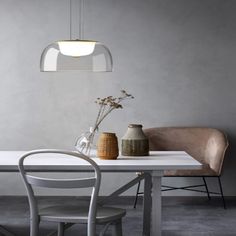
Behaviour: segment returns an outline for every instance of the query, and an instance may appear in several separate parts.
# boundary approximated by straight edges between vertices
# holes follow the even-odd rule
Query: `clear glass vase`
[[[86,155],[90,156],[91,152],[92,149],[96,149],[96,145],[94,143],[94,139],[96,132],[93,127],[90,127],[90,130],[87,132],[80,134],[82,135],[78,137],[76,141],[75,147],[77,151]]]

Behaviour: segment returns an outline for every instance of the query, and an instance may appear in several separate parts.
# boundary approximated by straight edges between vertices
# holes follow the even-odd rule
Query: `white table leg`
[[[150,236],[151,217],[151,209],[152,199],[151,194],[152,182],[152,178],[150,173],[144,173],[144,191],[143,208],[143,236]]]
[[[162,217],[161,219],[162,214],[162,210],[161,193],[161,180],[163,175],[163,171],[153,171],[152,174],[152,211],[151,218],[152,216],[151,223],[151,236],[161,236],[161,234],[162,228],[161,230],[162,222]]]

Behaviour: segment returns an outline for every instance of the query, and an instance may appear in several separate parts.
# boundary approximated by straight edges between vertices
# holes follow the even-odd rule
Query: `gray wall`
[[[123,135],[129,123],[142,123],[144,127],[163,126],[204,126],[220,128],[228,133],[231,145],[223,177],[224,188],[227,195],[235,195],[236,162],[235,158],[236,114],[235,90],[236,84],[236,1],[230,0],[85,0],[85,36],[105,43],[111,50],[114,60],[114,73],[84,73],[78,72],[56,73],[39,73],[40,55],[45,46],[54,41],[69,38],[69,0],[6,0],[0,0],[0,79],[0,150],[27,150],[47,147],[72,149],[77,136],[93,124],[97,109],[94,98],[110,95],[119,95],[119,90],[125,89],[134,95],[135,99],[126,103],[123,110],[116,111],[103,122],[100,131],[115,131],[119,137]],[[25,194],[17,174],[0,174],[0,194]],[[116,175],[104,175],[103,193],[106,194],[133,176]],[[190,183],[189,179],[176,180],[179,184]],[[75,37],[78,31],[74,23],[73,30]],[[171,194],[188,194],[175,192]],[[175,180],[165,180],[171,183]]]

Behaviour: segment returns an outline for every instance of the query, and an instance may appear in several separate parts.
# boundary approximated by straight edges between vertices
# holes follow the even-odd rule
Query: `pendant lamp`
[[[58,71],[79,70],[83,71],[104,72],[111,72],[113,67],[112,56],[108,48],[100,42],[92,40],[87,40],[83,39],[83,10],[84,0],[79,0],[80,6],[80,14],[79,35],[79,39],[72,39],[72,0],[70,0],[70,40],[60,40],[51,44],[46,47],[42,53],[40,63],[40,70],[43,72],[54,72]]]

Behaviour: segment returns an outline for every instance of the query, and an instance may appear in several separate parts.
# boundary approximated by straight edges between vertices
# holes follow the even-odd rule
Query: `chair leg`
[[[208,188],[206,180],[204,176],[203,177],[202,176],[203,180],[207,194],[208,198],[208,200],[211,200],[210,194]]]
[[[58,224],[58,236],[64,236],[64,223],[60,222]]]
[[[122,220],[121,219],[115,222],[114,223],[113,225],[112,223],[112,236],[122,236]]]
[[[38,217],[32,217],[30,221],[30,236],[38,236],[39,234],[39,221]]]
[[[141,181],[139,181],[138,184],[136,194],[134,203],[133,208],[136,208],[138,198],[140,187]]]
[[[226,204],[223,192],[223,190],[221,180],[219,175],[218,177],[218,181],[220,189],[220,192],[223,204],[224,209],[226,209]]]
[[[104,236],[104,235],[106,232],[111,223],[110,221],[109,223],[108,223],[104,226],[102,227],[104,228],[100,231],[99,236]]]

